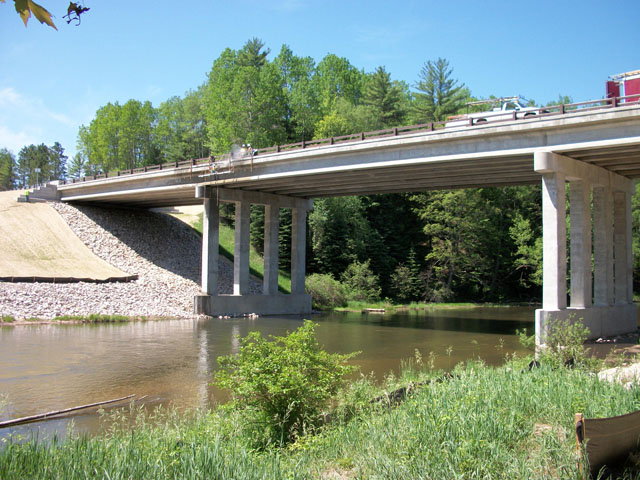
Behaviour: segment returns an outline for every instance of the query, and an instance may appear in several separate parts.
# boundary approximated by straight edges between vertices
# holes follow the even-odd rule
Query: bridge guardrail
[[[421,124],[398,127],[313,140],[304,140],[300,142],[256,149],[250,154],[240,157],[240,159],[247,159],[259,154],[284,152],[330,145],[335,145],[362,141],[368,139],[400,136],[423,132],[431,132],[445,129],[446,120]],[[546,106],[530,112],[535,112],[533,118],[547,118],[552,116],[622,107],[634,103],[640,104],[640,94],[594,100],[583,102]],[[124,176],[160,170],[173,169],[207,165],[211,166],[221,160],[227,161],[236,158],[229,154],[172,162],[86,176],[79,178],[71,178],[59,181],[65,185],[79,183],[99,179]],[[480,124],[473,124],[471,118],[467,127],[452,127],[457,128],[477,127],[524,119],[517,116],[517,112],[513,111],[512,117],[493,120]],[[528,115],[527,120],[533,119]]]

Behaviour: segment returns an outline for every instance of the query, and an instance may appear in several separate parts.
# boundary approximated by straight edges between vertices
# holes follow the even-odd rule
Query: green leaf
[[[14,0],[16,10],[22,19],[26,28],[28,20],[30,17],[31,13],[28,6],[28,0]]]
[[[36,3],[31,0],[27,0],[29,7],[31,11],[40,22],[41,23],[45,23],[50,26],[56,30],[57,29],[51,18],[51,14],[43,7]]]
[[[15,8],[22,19],[26,27],[32,12],[41,23],[45,23],[56,30],[57,29],[51,18],[51,15],[45,8],[31,0],[14,0]],[[5,0],[0,0],[3,4]]]

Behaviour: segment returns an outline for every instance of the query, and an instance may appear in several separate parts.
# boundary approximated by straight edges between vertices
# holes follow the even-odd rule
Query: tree
[[[415,101],[413,105],[414,122],[421,123],[443,121],[450,115],[457,113],[464,105],[466,99],[469,95],[463,84],[459,85],[457,81],[451,77],[453,71],[449,66],[449,61],[439,57],[435,62],[427,61],[420,72],[419,80],[416,86]]]
[[[41,24],[46,24],[57,30],[57,28],[52,20],[50,12],[40,5],[32,0],[14,0],[15,9],[23,21],[26,27],[32,13]],[[78,26],[81,20],[80,19],[83,14],[90,10],[89,8],[83,7],[80,3],[70,2],[66,14],[62,17],[67,19],[67,24],[76,21]],[[5,3],[5,0],[0,0],[0,3]]]
[[[312,85],[312,79],[315,72],[315,61],[310,57],[296,57],[288,46],[283,45],[278,56],[273,61],[279,70],[282,79],[287,108],[286,117],[286,126],[288,141],[297,142],[314,138],[314,126],[320,115],[318,96]]]
[[[121,158],[119,166],[122,169],[131,169],[146,165],[158,164],[159,156],[154,144],[154,130],[156,114],[154,109],[149,101],[141,102],[133,99],[126,102],[121,108],[118,125]]]
[[[309,216],[309,223],[312,234],[312,246],[314,255],[312,269],[320,273],[329,273],[338,278],[352,262],[357,261],[364,262],[368,257],[367,252],[368,244],[374,235],[365,217],[365,212],[360,197],[336,197],[317,200]]]
[[[98,109],[95,117],[88,126],[81,126],[78,135],[78,149],[87,160],[86,170],[93,173],[100,171],[105,172],[136,168],[146,165],[156,164],[160,159],[154,136],[155,132],[156,112],[149,101],[142,102],[132,99],[121,105],[117,102],[108,104]]]
[[[15,174],[14,172],[16,161],[14,156],[8,149],[4,148],[0,150],[0,191],[11,190],[14,188],[15,180]]]
[[[406,96],[402,89],[403,85],[399,83],[392,83],[390,79],[390,74],[386,71],[384,67],[378,67],[374,73],[367,77],[364,89],[363,103],[372,109],[377,120],[375,128],[381,129],[387,127],[400,125],[404,119],[405,113],[404,109]]]
[[[79,152],[77,152],[72,159],[68,169],[68,175],[73,178],[79,178],[86,175],[86,170],[85,172],[86,164],[86,160],[84,156]]]
[[[258,48],[262,48],[262,43],[252,38],[239,53],[227,48],[214,63],[210,73],[204,100],[208,134],[208,144],[215,154],[228,152],[234,144],[249,143],[258,146],[280,144],[286,142],[286,131],[285,126],[286,108],[281,75],[276,65],[267,61]]]
[[[237,58],[239,65],[258,69],[262,68],[267,62],[267,57],[270,52],[270,49],[263,49],[265,45],[263,41],[255,37],[253,37],[246,43],[242,50],[239,51]]]
[[[488,241],[493,242],[492,238],[485,230],[489,223],[487,219],[487,203],[478,189],[463,190],[431,192],[415,197],[420,206],[418,213],[424,224],[423,230],[431,248],[425,259],[433,279],[428,287],[431,301],[449,301],[469,297],[480,296],[485,292],[476,290],[487,280],[485,274],[490,267],[492,258],[485,247]]]
[[[43,144],[26,146],[21,149],[18,155],[16,174],[18,186],[22,188],[55,179],[64,179],[66,175],[66,156],[62,147],[57,141],[53,146],[49,147]]]
[[[358,301],[375,301],[379,299],[381,293],[378,276],[371,271],[370,264],[370,260],[363,262],[354,262],[348,266],[341,276],[341,280],[350,299]]]
[[[358,105],[362,96],[362,86],[364,79],[364,73],[355,68],[346,58],[337,56],[333,54],[328,54],[317,66],[312,81],[313,88],[319,98],[322,116],[329,114],[335,110],[335,104],[338,99],[343,99],[351,105]]]
[[[55,142],[53,146],[48,147],[49,154],[48,169],[48,174],[51,179],[66,179],[66,164],[68,157],[64,153],[64,149],[59,142]]]
[[[202,104],[204,89],[201,87],[194,91],[187,92],[184,98],[175,96],[160,104],[155,113],[155,127],[153,133],[154,145],[159,155],[159,160],[166,162],[171,162],[189,159],[208,157],[209,151],[205,144],[207,143],[206,126]]]

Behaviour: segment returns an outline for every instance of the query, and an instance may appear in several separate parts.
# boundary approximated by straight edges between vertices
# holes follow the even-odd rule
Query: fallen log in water
[[[120,398],[79,406],[69,408],[25,417],[0,422],[0,428],[19,425],[26,423],[51,417],[78,410],[121,401],[134,397],[137,394],[133,394]]]

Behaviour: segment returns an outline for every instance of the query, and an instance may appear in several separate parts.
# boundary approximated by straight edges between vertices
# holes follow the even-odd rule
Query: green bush
[[[347,292],[348,300],[365,301],[370,302],[378,300],[381,294],[381,290],[379,286],[379,277],[373,273],[370,268],[370,261],[368,260],[362,263],[356,261],[349,265],[342,275],[341,281]]]
[[[547,328],[546,343],[547,348],[543,355],[550,359],[554,363],[564,365],[570,364],[580,366],[588,366],[592,360],[588,354],[589,350],[584,345],[590,333],[589,329],[585,327],[581,319],[576,319],[572,316],[565,320],[557,320],[550,323]]]
[[[285,336],[272,336],[268,339],[263,337],[260,332],[252,332],[242,340],[238,355],[218,357],[220,368],[216,374],[214,383],[219,387],[230,389],[232,394],[231,407],[245,412],[251,421],[255,433],[260,433],[264,438],[256,437],[261,447],[274,443],[281,446],[297,438],[307,429],[316,425],[324,408],[344,383],[344,376],[355,371],[357,367],[345,363],[357,353],[344,355],[328,353],[321,348],[315,336],[315,324],[307,319],[299,329]]]
[[[307,293],[311,295],[312,299],[313,308],[320,309],[329,309],[346,306],[347,301],[342,284],[336,280],[329,274],[313,274],[306,277],[305,282],[305,286]]]

